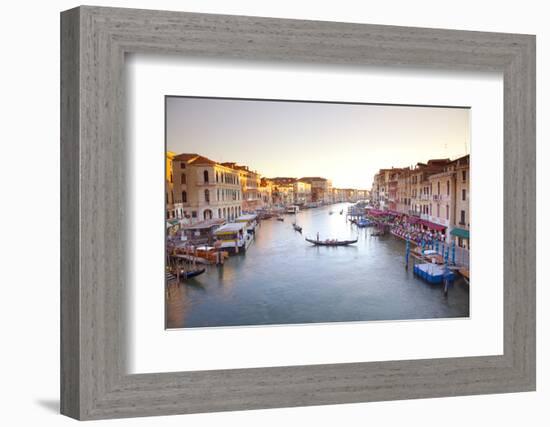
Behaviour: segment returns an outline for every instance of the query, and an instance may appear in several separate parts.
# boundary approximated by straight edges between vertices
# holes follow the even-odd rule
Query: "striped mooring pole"
[[[410,249],[410,241],[411,240],[407,239],[406,244],[405,262],[405,269],[408,270],[409,261]]]

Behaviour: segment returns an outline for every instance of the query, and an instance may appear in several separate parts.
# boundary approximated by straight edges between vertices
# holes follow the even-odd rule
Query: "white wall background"
[[[2,53],[0,88],[0,175],[1,203],[0,210],[0,283],[2,334],[0,389],[1,399],[0,424],[12,426],[21,425],[64,426],[74,422],[58,414],[59,303],[59,11],[76,6],[78,1],[4,2],[2,9],[1,31]],[[548,139],[548,124],[543,121],[550,113],[547,77],[550,73],[550,29],[544,2],[532,0],[514,1],[475,1],[445,2],[432,0],[370,2],[341,0],[336,2],[305,0],[252,1],[246,0],[114,1],[94,1],[98,5],[233,14],[476,30],[528,33],[537,34],[538,114],[538,214],[538,301],[538,392],[527,393],[314,407],[109,421],[109,425],[132,426],[160,425],[215,426],[220,425],[257,426],[315,424],[319,426],[356,425],[465,427],[471,423],[510,426],[521,425],[548,426],[550,393],[550,375],[547,362],[550,339],[546,325],[550,317],[548,306],[550,294],[543,284],[548,281],[548,273],[542,269],[549,252],[542,244],[548,237],[548,227],[544,222],[545,203],[548,199],[548,170],[542,166],[549,161],[548,148],[541,143]],[[25,254],[32,254],[31,262],[27,261]]]

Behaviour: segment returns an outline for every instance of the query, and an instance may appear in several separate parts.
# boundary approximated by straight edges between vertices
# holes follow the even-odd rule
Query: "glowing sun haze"
[[[410,166],[434,158],[454,158],[470,153],[470,109],[464,108],[393,106],[360,104],[321,103],[281,101],[238,100],[205,98],[166,97],[166,135],[167,149],[176,153],[198,153],[219,162],[234,162],[245,165],[267,177],[288,177],[321,176],[332,180],[335,187],[344,188],[370,189],[374,174],[381,168]]]

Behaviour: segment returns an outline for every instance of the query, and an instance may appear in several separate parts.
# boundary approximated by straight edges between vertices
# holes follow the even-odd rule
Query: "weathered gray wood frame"
[[[61,413],[79,419],[94,419],[312,405],[535,390],[535,36],[476,32],[171,12],[89,7],[83,6],[61,13]],[[504,73],[504,355],[496,356],[190,372],[126,375],[125,368],[125,198],[126,177],[124,54],[132,52],[168,53],[180,55],[350,65],[368,64],[441,68],[455,70],[490,70]]]

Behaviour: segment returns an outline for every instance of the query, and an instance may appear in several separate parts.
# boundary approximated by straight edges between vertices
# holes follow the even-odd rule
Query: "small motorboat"
[[[343,210],[341,210],[340,213],[341,216],[343,214]]]
[[[356,225],[360,228],[364,228],[372,224],[370,222],[369,220],[364,218],[360,218],[356,223]]]
[[[329,215],[332,215],[334,212],[333,211],[329,211]]]
[[[293,225],[294,230],[300,233],[302,233],[302,227],[298,225],[295,223],[291,224]]]
[[[358,239],[352,240],[341,240],[335,239],[317,240],[305,238],[306,241],[316,246],[345,246],[350,245],[355,243],[359,240]]]
[[[277,220],[283,222],[284,221],[284,217],[280,216],[279,217],[278,215]]]

